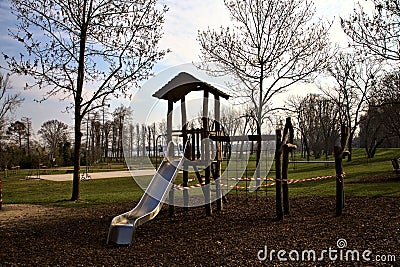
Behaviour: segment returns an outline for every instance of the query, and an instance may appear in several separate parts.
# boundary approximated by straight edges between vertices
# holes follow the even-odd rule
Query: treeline
[[[0,133],[0,169],[11,168],[17,166],[21,168],[37,168],[40,166],[52,167],[53,166],[70,166],[73,162],[72,145],[69,134],[69,126],[62,122],[57,120],[51,120],[43,123],[36,135],[32,127],[32,123],[30,118],[22,118],[21,120],[11,121],[5,124]]]
[[[84,122],[83,128],[85,129],[84,143],[83,147],[88,151],[87,155],[89,162],[100,162],[123,161],[125,157],[140,157],[155,156],[157,147],[162,144],[156,145],[157,137],[166,133],[166,122],[164,121],[147,125],[145,124],[133,123],[132,112],[130,108],[122,106],[114,110],[111,114],[111,119],[107,119],[107,113],[103,107],[103,112],[96,112],[88,116]],[[86,153],[82,160],[86,161]]]
[[[105,106],[102,112],[89,113],[82,124],[83,144],[81,151],[81,165],[91,165],[100,163],[121,162],[125,159],[124,150],[126,150],[126,156],[135,156],[142,157],[155,155],[157,136],[165,134],[166,130],[166,123],[162,122],[149,125],[128,123],[128,119],[132,115],[130,109],[122,106],[117,108],[111,113]],[[19,120],[8,120],[3,122],[0,132],[0,169],[18,166],[22,168],[37,168],[39,165],[48,167],[61,166],[71,166],[74,160],[73,153],[73,142],[71,136],[73,129],[63,122],[56,120],[50,120],[43,123],[37,132],[33,131],[32,123],[30,118],[23,118]]]
[[[334,90],[321,90],[322,94],[309,94],[305,96],[291,96],[285,103],[286,116],[292,116],[295,127],[298,150],[304,158],[318,158],[331,156],[334,144],[339,135],[340,125],[345,125],[352,129],[350,146],[365,148],[367,157],[373,158],[378,147],[400,147],[400,72],[393,71],[374,79],[374,83],[369,88],[368,95],[358,94],[351,91],[351,87]],[[149,125],[136,123],[129,108],[122,106],[110,111],[109,105],[104,105],[100,110],[87,114],[82,123],[83,145],[81,149],[81,165],[115,162],[122,162],[125,157],[152,157],[164,149],[166,121],[156,122]],[[0,118],[0,169],[16,166],[23,168],[36,168],[40,165],[49,166],[71,166],[74,161],[73,153],[72,128],[59,120],[50,120],[43,123],[37,133],[33,129],[31,118],[13,119],[8,115],[24,101],[19,95],[3,94],[0,99],[1,103]],[[234,107],[223,109],[221,115],[221,125],[228,136],[256,134],[257,124],[253,108],[238,109]],[[283,113],[273,114],[267,119],[276,124]],[[0,75],[3,91],[7,88],[8,78]],[[191,127],[200,126],[201,122],[192,122]],[[273,125],[267,132],[273,133],[273,128],[280,125]],[[348,101],[344,100],[346,95],[351,97]]]
[[[296,118],[296,127],[298,134],[302,153],[304,157],[309,158],[313,156],[316,158],[331,155],[333,146],[339,135],[340,131],[340,125],[346,125],[351,131],[349,150],[353,147],[363,147],[368,158],[373,158],[378,147],[400,147],[400,73],[396,71],[387,73],[380,77],[376,77],[372,85],[367,94],[357,94],[348,88],[343,89],[336,94],[310,94],[304,97],[293,97],[288,100],[286,104],[292,111],[287,114]]]

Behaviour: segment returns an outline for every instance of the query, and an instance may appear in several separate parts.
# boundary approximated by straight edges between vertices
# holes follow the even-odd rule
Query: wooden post
[[[204,91],[203,106],[203,150],[202,159],[204,162],[206,166],[205,167],[205,184],[203,192],[204,192],[205,202],[206,216],[212,216],[211,199],[210,176],[211,176],[210,167],[210,149],[208,140],[209,136],[208,125],[209,122],[208,117],[208,107],[209,95],[208,91]]]
[[[196,159],[201,159],[201,155],[200,150],[201,146],[200,141],[200,129],[197,128],[196,131],[196,142],[197,146],[195,147],[197,147],[196,152]]]
[[[196,135],[197,135],[195,130],[193,129],[191,130],[193,130],[191,138],[192,139],[191,144],[192,145],[191,150],[192,150],[191,153],[191,160],[194,161],[196,160]]]
[[[187,121],[186,106],[185,101],[185,97],[184,95],[181,99],[181,115],[182,129],[183,145],[185,150],[184,153],[186,155],[190,154],[186,151],[186,147],[187,148],[191,150],[191,148],[187,147],[188,138],[187,131],[187,124],[186,126]],[[188,168],[187,164],[184,163],[183,168],[183,184],[182,182],[183,187],[187,187],[188,185]],[[189,193],[187,189],[183,189],[184,210],[188,211],[189,201]]]
[[[336,180],[336,216],[341,216],[344,205],[344,174],[343,167],[342,163],[343,159],[348,152],[343,151],[347,145],[349,137],[349,133],[350,133],[349,129],[342,125],[341,128],[341,135],[336,142],[334,149],[335,162]]]
[[[216,144],[216,161],[217,159],[214,178],[216,187],[216,195],[217,211],[221,211],[223,208],[222,197],[222,193],[221,189],[220,182],[222,163],[222,145],[221,141],[217,141]],[[214,95],[214,102],[215,124],[215,130],[218,136],[221,136],[220,121],[220,100],[218,95]]]
[[[287,215],[291,214],[290,213],[289,200],[288,182],[288,178],[289,158],[289,149],[286,143],[283,147],[282,164],[282,184],[283,202],[284,214]]]
[[[172,140],[172,127],[173,109],[173,102],[172,100],[168,100],[167,123],[167,138],[166,136],[167,146],[169,145],[169,144]],[[168,157],[173,156],[173,152],[172,150],[172,154],[170,153],[171,151],[166,151],[169,152],[171,155],[168,155]]]
[[[281,142],[282,137],[282,133],[280,129],[276,129],[276,142],[275,159],[276,179],[276,208],[277,220],[283,220],[284,214],[283,216],[282,205],[282,199],[281,190],[282,180],[281,171],[281,148],[282,140]]]
[[[289,116],[286,120],[284,132],[284,136],[283,138],[285,143],[284,143],[282,148],[283,154],[282,159],[283,157],[282,168],[282,184],[283,202],[284,214],[289,216],[290,212],[289,194],[288,185],[288,180],[289,158],[289,152],[290,152],[296,149],[296,145],[292,144],[294,143],[294,129],[290,118]]]
[[[172,100],[168,100],[168,104],[167,123],[167,157],[169,158],[173,158],[174,154],[174,147],[171,142],[172,142],[172,127],[173,107],[173,102]],[[175,209],[174,206],[174,189],[173,186],[169,192],[169,216],[174,216]]]

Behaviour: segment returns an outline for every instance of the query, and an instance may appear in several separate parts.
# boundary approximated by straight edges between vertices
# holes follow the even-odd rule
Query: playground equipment
[[[162,162],[140,201],[134,209],[130,211],[113,218],[109,231],[109,234],[107,239],[107,243],[115,243],[119,245],[130,245],[132,240],[133,233],[136,227],[154,218],[159,212],[166,197],[167,193],[172,187],[174,178],[176,177],[177,172],[181,165],[183,160],[183,156],[180,161],[176,161],[170,162],[166,157]]]
[[[276,212],[278,220],[282,220],[285,213],[287,216],[290,212],[289,201],[288,180],[289,158],[289,153],[297,148],[294,144],[294,131],[292,123],[290,118],[287,117],[282,137],[281,129],[276,129],[276,144],[275,157],[276,179]],[[283,202],[284,214],[282,211],[282,193],[283,195]],[[282,157],[282,163],[281,160],[281,155]]]
[[[155,217],[158,213],[168,193],[169,207],[169,213],[172,217],[174,213],[174,190],[171,189],[178,170],[182,165],[183,169],[183,187],[188,187],[188,166],[192,165],[193,169],[204,168],[204,185],[202,188],[204,199],[204,204],[207,216],[212,215],[211,202],[212,202],[210,185],[211,179],[211,175],[214,177],[217,207],[218,211],[222,209],[222,192],[218,176],[220,178],[222,157],[222,140],[217,139],[223,136],[219,122],[220,120],[220,97],[228,99],[229,95],[226,94],[209,84],[201,81],[188,73],[182,72],[154,94],[153,96],[168,101],[167,126],[167,130],[166,139],[168,146],[167,152],[163,161],[147,188],[142,198],[136,208],[128,212],[114,218],[111,223],[107,243],[113,242],[118,244],[125,245],[130,244],[135,227]],[[204,91],[201,123],[203,128],[188,130],[187,125],[187,117],[185,96],[192,91]],[[173,132],[177,132],[172,130],[173,104],[179,100],[181,103],[181,119],[182,129],[179,130],[183,139],[183,144],[185,144],[184,153],[179,161],[172,161],[174,150],[172,140]],[[215,119],[210,130],[209,107],[209,94],[214,95],[214,111]],[[212,137],[215,141],[216,152],[214,159],[210,158],[210,140]],[[188,190],[183,191],[184,201],[184,206],[188,207],[189,199]],[[195,147],[201,148],[201,153],[195,153]],[[202,177],[197,175],[199,182],[203,183]],[[189,161],[185,161],[185,156],[189,158]],[[188,144],[192,142],[190,150]],[[188,139],[190,133],[192,138]]]
[[[275,141],[275,154],[269,161],[275,160],[275,166],[276,176],[274,185],[276,186],[276,212],[278,220],[282,220],[284,215],[290,213],[288,184],[294,182],[288,180],[289,153],[295,149],[294,140],[294,131],[289,117],[282,132],[281,128],[276,130],[276,136],[260,135],[253,135],[230,137],[225,135],[220,122],[220,97],[228,99],[228,95],[210,85],[199,80],[190,74],[182,72],[154,94],[153,96],[168,101],[167,126],[166,140],[167,144],[167,150],[157,171],[148,185],[143,196],[135,208],[114,218],[111,223],[108,236],[107,243],[114,243],[120,245],[130,245],[134,231],[136,227],[154,218],[159,212],[164,202],[168,199],[170,217],[174,215],[175,207],[175,192],[182,191],[183,195],[183,206],[186,210],[190,205],[189,188],[189,167],[193,168],[199,184],[193,187],[201,188],[203,201],[207,217],[212,215],[211,202],[216,202],[218,211],[223,210],[223,195],[231,189],[228,182],[231,177],[222,176],[223,144],[231,146],[233,141],[241,142],[246,141],[257,142],[257,155],[261,154],[261,145],[263,141]],[[185,96],[192,91],[204,91],[201,122],[201,128],[189,129],[187,120]],[[347,143],[346,135],[342,130],[342,138],[335,150],[335,160],[337,188],[337,215],[340,215],[344,203],[342,158],[346,155],[344,149]],[[257,190],[266,179],[260,177],[266,177],[267,173],[261,173],[260,163],[267,160],[257,156],[258,161],[253,179],[245,176],[246,189],[253,187]],[[180,100],[182,129],[172,130],[173,104]],[[177,135],[183,139],[184,148],[180,151],[179,160],[174,157],[176,150],[172,141],[173,135]],[[209,94],[214,95],[214,120],[209,119]],[[235,156],[229,155],[230,160],[247,164],[247,161],[242,158],[242,148]],[[173,184],[179,170],[182,170],[182,184],[177,187]],[[242,175],[248,167],[243,165],[243,173],[236,172],[232,179],[241,180]],[[255,181],[256,186],[248,186],[247,181]],[[211,179],[215,188],[211,195]],[[198,168],[202,168],[204,175],[200,175]],[[323,178],[319,177],[314,180],[332,178],[326,176]],[[222,183],[222,178],[226,178],[227,184]],[[224,175],[230,167],[229,164],[225,169]],[[210,141],[214,142],[212,151]]]
[[[283,220],[284,216],[290,214],[288,185],[289,153],[290,152],[297,148],[293,143],[294,133],[293,127],[290,118],[287,118],[283,132],[283,136],[280,128],[276,130],[276,146],[275,157],[276,179],[276,212],[278,220]],[[334,147],[335,166],[336,176],[336,216],[341,216],[344,205],[344,180],[345,174],[343,169],[342,160],[350,154],[345,149],[348,143],[350,130],[342,125],[340,135],[338,138]],[[283,202],[283,210],[282,207],[282,200]]]

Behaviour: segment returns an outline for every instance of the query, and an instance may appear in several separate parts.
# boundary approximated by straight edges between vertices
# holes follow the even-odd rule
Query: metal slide
[[[167,158],[165,158],[156,172],[141,199],[135,208],[118,216],[114,217],[111,223],[107,240],[107,244],[114,243],[120,245],[130,245],[132,241],[133,231],[140,225],[154,218],[158,214],[167,195],[172,186],[179,168],[184,158],[177,161],[170,162]]]

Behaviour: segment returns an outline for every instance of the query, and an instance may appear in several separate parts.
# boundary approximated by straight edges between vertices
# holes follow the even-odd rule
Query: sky
[[[160,48],[165,49],[169,48],[172,52],[168,54],[164,59],[157,63],[154,69],[155,74],[163,73],[167,69],[171,68],[192,62],[198,62],[200,50],[196,40],[198,31],[207,29],[209,27],[213,29],[217,29],[221,26],[229,25],[230,21],[229,15],[223,4],[223,0],[160,0],[160,3],[168,5],[169,9],[165,17],[164,32],[164,36],[160,43]],[[56,119],[63,121],[68,124],[72,125],[73,113],[65,113],[66,102],[62,102],[57,98],[50,99],[40,104],[34,101],[40,99],[43,92],[31,90],[24,92],[23,87],[26,81],[24,77],[11,77],[11,84],[14,92],[20,92],[25,99],[23,104],[14,115],[15,120],[24,117],[32,118],[33,126],[35,130],[39,129],[41,124],[47,120]],[[328,20],[334,20],[331,32],[332,41],[339,43],[344,47],[347,43],[347,38],[340,28],[339,17],[348,17],[351,13],[355,6],[356,2],[349,0],[314,0],[317,16],[326,18]],[[22,47],[8,36],[8,29],[15,27],[15,19],[9,10],[9,0],[0,0],[0,50],[17,55]],[[314,90],[313,86],[307,85],[298,85],[296,88],[297,92],[305,93]],[[371,4],[363,0],[363,5],[372,6]],[[125,105],[130,105],[129,101],[120,101]],[[4,60],[0,58],[0,64],[4,65]],[[113,105],[118,106],[119,102],[114,101]],[[149,92],[150,95],[155,92]]]

